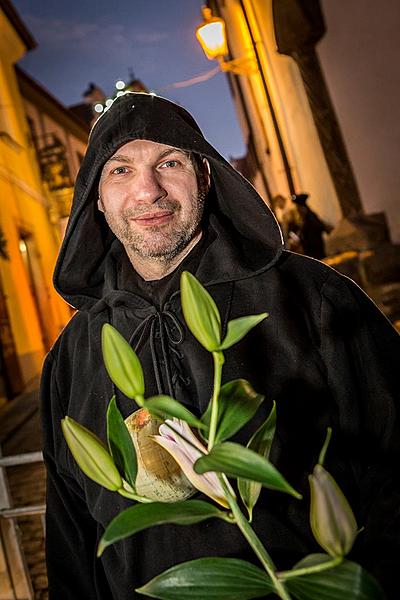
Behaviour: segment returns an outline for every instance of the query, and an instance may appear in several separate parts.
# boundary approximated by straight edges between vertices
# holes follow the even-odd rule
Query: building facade
[[[226,26],[228,50],[220,53],[221,69],[227,72],[233,98],[247,145],[247,153],[242,170],[273,209],[279,202],[280,219],[297,212],[290,200],[292,194],[309,193],[308,204],[333,231],[325,237],[325,261],[352,278],[362,286],[392,321],[400,320],[400,223],[398,169],[395,157],[398,152],[399,120],[395,117],[399,105],[400,87],[395,77],[399,47],[398,36],[399,13],[397,0],[389,0],[382,11],[373,1],[341,3],[316,0],[210,0],[206,3],[214,17],[222,19]],[[285,200],[289,212],[280,209]],[[210,18],[204,10],[205,22]]]
[[[293,193],[306,192],[310,195],[309,205],[326,221],[335,227],[342,219],[363,215],[376,215],[375,224],[377,230],[387,227],[394,243],[400,242],[398,172],[394,158],[398,144],[399,126],[394,111],[398,109],[400,86],[393,80],[399,48],[397,31],[400,15],[396,0],[386,2],[384,12],[373,2],[360,3],[355,0],[343,6],[316,0],[209,0],[208,4],[215,16],[223,18],[226,24],[229,54],[226,58],[238,62],[247,57],[254,68],[234,74],[228,71],[231,89],[248,149],[249,171],[253,173],[253,182],[267,201],[279,194],[289,198]],[[367,225],[374,226],[374,216]],[[393,109],[388,112],[385,107],[390,105]],[[376,81],[383,87],[377,90]]]
[[[310,102],[310,89],[306,86],[299,61],[293,58],[312,53],[315,42],[323,36],[324,29],[322,20],[316,12],[305,15],[298,11],[289,23],[287,17],[287,5],[296,3],[268,0],[211,0],[208,4],[215,14],[223,18],[226,24],[230,56],[234,60],[248,58],[253,67],[235,74],[228,72],[231,89],[248,150],[248,158],[253,164],[253,182],[267,202],[279,194],[289,199],[292,194],[307,192],[310,196],[310,204],[323,219],[332,225],[336,224],[347,211],[358,210],[360,203],[356,192],[351,199],[339,193],[335,174],[330,163],[331,154],[336,150],[333,146],[336,140],[330,139],[331,148],[328,153],[321,137]],[[345,159],[345,166],[339,165],[342,177],[352,178],[350,164]],[[323,86],[319,80],[319,86],[314,95],[318,97]],[[335,118],[331,107],[330,121]],[[339,129],[333,126],[337,135]]]
[[[0,401],[13,397],[38,378],[45,354],[71,316],[71,308],[57,295],[52,286],[52,273],[62,235],[63,225],[69,211],[75,174],[85,150],[88,128],[82,124],[42,88],[15,66],[25,53],[35,47],[35,42],[8,0],[0,0],[0,313]]]

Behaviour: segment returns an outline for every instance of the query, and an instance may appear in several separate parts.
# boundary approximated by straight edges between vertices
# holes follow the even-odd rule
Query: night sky
[[[217,63],[206,59],[195,37],[195,28],[201,21],[201,0],[130,0],[98,1],[72,0],[66,2],[23,0],[12,0],[14,6],[25,24],[38,43],[38,47],[27,54],[18,64],[66,106],[81,102],[83,93],[93,81],[108,95],[113,93],[117,79],[128,80],[130,71],[150,89],[184,106],[193,114],[209,141],[226,157],[244,155],[245,149],[225,75],[220,72],[205,82],[183,88],[169,88],[170,84],[187,80],[215,69]]]

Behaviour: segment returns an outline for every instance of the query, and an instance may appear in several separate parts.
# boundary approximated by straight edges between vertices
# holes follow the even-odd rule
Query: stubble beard
[[[131,258],[138,257],[160,263],[169,264],[184,250],[199,231],[204,209],[206,191],[199,191],[193,198],[191,209],[184,220],[180,220],[181,205],[173,199],[160,200],[157,204],[157,210],[171,210],[174,214],[174,218],[178,220],[173,227],[159,225],[161,226],[148,227],[142,232],[134,229],[131,220],[147,212],[150,207],[141,207],[140,212],[135,209],[126,209],[120,217],[104,209],[104,215],[108,225],[115,235],[124,246],[127,253]]]

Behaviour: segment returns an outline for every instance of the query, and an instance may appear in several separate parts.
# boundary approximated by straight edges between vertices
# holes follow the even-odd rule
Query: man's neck
[[[140,256],[126,248],[129,259],[136,272],[146,281],[150,281],[159,280],[165,277],[174,271],[201,239],[202,235],[202,231],[200,231],[179,254],[170,260],[157,259],[151,258],[145,258]]]

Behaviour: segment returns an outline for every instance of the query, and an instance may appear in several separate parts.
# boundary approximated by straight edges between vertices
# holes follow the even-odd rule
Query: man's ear
[[[99,195],[97,200],[97,204],[98,210],[104,213],[104,210],[102,201],[100,195]]]
[[[207,186],[207,189],[209,189],[211,184],[211,170],[209,162],[206,158],[202,158],[203,165],[203,169],[204,179]]]

